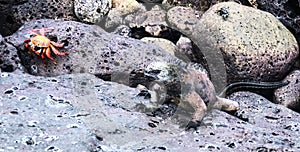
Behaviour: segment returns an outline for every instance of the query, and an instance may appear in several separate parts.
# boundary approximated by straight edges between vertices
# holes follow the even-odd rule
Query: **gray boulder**
[[[207,58],[208,62],[212,68],[217,58],[222,58],[222,62],[226,64],[227,77],[229,82],[238,81],[277,81],[283,79],[291,67],[299,53],[298,49],[299,49],[296,39],[292,34],[279,20],[269,13],[265,12],[249,7],[244,6],[233,2],[223,2],[215,5],[205,12],[200,19],[195,32],[190,36],[195,42],[203,53]],[[210,59],[209,55],[214,53],[220,56],[214,56]]]
[[[17,53],[17,49],[12,45],[6,42],[2,36],[0,34],[0,71],[11,72],[12,72],[17,69],[22,69],[21,63]]]
[[[288,85],[280,88],[275,91],[274,95],[275,99],[275,103],[281,104],[296,111],[300,112],[300,70],[293,70],[284,80],[284,81],[288,81],[289,83]]]
[[[35,20],[37,21],[32,21],[25,24],[14,34],[6,38],[8,42],[13,44],[20,50],[19,52],[22,63],[29,73],[34,75],[49,76],[54,76],[71,73],[90,73],[99,76],[104,79],[107,76],[113,74],[116,76],[124,75],[126,80],[130,73],[134,73],[136,71],[143,70],[150,63],[154,61],[158,61],[173,62],[178,60],[178,59],[159,47],[152,44],[146,43],[135,39],[113,34],[107,33],[103,29],[96,25],[92,25],[71,21],[41,20]],[[60,43],[65,43],[63,48],[56,48],[62,52],[69,52],[69,54],[64,56],[57,56],[53,55],[57,63],[56,65],[46,57],[46,65],[43,64],[41,57],[28,50],[24,49],[24,40],[30,38],[28,31],[35,28],[40,28],[49,27],[49,25],[55,29],[53,31],[49,31],[46,36],[55,42]]]

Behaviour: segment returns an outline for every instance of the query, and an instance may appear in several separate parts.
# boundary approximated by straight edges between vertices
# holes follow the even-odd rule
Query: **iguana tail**
[[[230,94],[235,91],[241,89],[275,89],[286,85],[290,83],[288,82],[238,82],[228,85],[219,95],[219,97],[225,97],[225,96]]]

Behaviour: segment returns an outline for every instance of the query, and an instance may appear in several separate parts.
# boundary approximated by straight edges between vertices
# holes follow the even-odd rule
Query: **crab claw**
[[[69,54],[69,52],[61,52],[57,50],[54,46],[50,45],[51,48],[54,54],[61,56]]]
[[[52,44],[57,47],[63,47],[64,45],[64,43],[58,43],[51,41]]]

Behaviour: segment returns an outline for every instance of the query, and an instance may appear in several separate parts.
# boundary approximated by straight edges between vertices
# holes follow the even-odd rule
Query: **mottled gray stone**
[[[0,36],[0,71],[11,72],[12,72],[17,69],[22,69],[22,67],[20,63],[20,60],[17,53],[17,49],[13,46],[5,41],[1,35]]]
[[[198,24],[199,20],[203,13],[202,11],[202,13],[198,11],[188,7],[179,6],[175,6],[168,10],[167,14],[167,18],[169,22],[171,27],[183,33],[188,36],[193,35],[191,34],[196,31],[194,30],[199,27],[195,26]]]
[[[160,38],[149,37],[145,37],[140,40],[145,42],[154,44],[160,47],[168,52],[173,55],[174,55],[174,52],[176,52],[177,48],[175,44],[170,41],[166,39]]]
[[[112,7],[112,0],[75,0],[74,3],[74,11],[76,15],[81,21],[91,23],[97,23],[101,21],[104,17],[110,10]]]
[[[242,2],[245,0],[166,0],[168,4],[175,6],[180,6],[189,7],[200,11],[203,12],[207,11],[209,8],[215,4],[222,2],[233,1],[238,2]]]
[[[285,26],[289,28],[291,32],[292,32],[298,41],[299,43],[300,41],[300,11],[299,13],[300,7],[300,1],[298,0],[268,0],[270,1],[262,0],[257,0],[257,8],[265,11],[269,12],[278,18]]]
[[[216,110],[210,111],[197,131],[184,131],[178,124],[177,119],[172,117],[164,121],[149,116],[139,110],[136,105],[145,104],[151,104],[149,100],[138,95],[140,90],[111,82],[106,82],[89,74],[74,74],[55,77],[42,77],[25,74],[15,71],[15,73],[1,73],[0,104],[1,115],[0,120],[0,139],[1,143],[0,150],[7,151],[18,151],[22,150],[33,151],[121,151],[245,151],[258,151],[262,150],[273,151],[299,151],[299,120],[300,115],[280,105],[274,104],[259,96],[252,93],[240,92],[234,94],[229,98],[240,102],[241,108],[236,114],[232,115]],[[151,123],[156,125],[148,125]]]
[[[289,83],[288,85],[280,88],[275,91],[274,95],[275,99],[275,103],[281,104],[296,111],[300,112],[300,72],[299,70],[295,70],[291,72],[283,81],[288,81]]]
[[[223,2],[215,5],[205,12],[200,19],[195,32],[191,37],[206,57],[209,52],[213,51],[220,54],[224,58],[224,62],[226,65],[227,77],[229,82],[238,81],[277,81],[283,79],[291,67],[299,53],[298,50],[298,45],[294,36],[289,32],[287,28],[282,25],[279,20],[269,13],[265,12],[249,7],[244,6],[233,2]]]
[[[115,72],[116,76],[121,73],[126,76],[135,70],[144,69],[150,62],[157,61],[165,61],[167,62],[177,60],[177,58],[171,55],[157,46],[143,42],[139,40],[105,32],[103,29],[96,25],[92,25],[71,21],[65,21],[65,22],[53,20],[39,20],[35,21],[29,22],[14,34],[6,38],[8,42],[12,43],[19,48],[20,56],[22,63],[29,73],[34,75],[53,76],[70,73],[81,73],[86,72],[101,76],[111,74]],[[50,59],[46,58],[46,65],[43,64],[41,57],[27,50],[24,50],[24,40],[29,38],[28,30],[35,28],[40,28],[47,27],[50,25],[56,29],[48,32],[47,36],[56,42],[60,43],[64,42],[65,44],[63,48],[57,48],[63,52],[69,52],[69,55],[61,56],[53,56],[57,62],[56,66]]]
[[[152,9],[148,11],[141,11],[131,14],[130,14],[125,17],[124,18],[124,23],[122,23],[130,26],[128,27],[135,28],[145,28],[145,31],[149,33],[150,35],[155,36],[159,36],[161,32],[165,30],[165,29],[160,26],[168,26],[168,24],[166,20],[166,11],[161,8],[161,7],[157,5],[153,7],[152,8]]]

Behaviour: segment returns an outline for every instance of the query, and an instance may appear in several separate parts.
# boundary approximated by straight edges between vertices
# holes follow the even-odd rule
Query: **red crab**
[[[61,52],[56,49],[56,47],[63,47],[64,43],[59,43],[61,44],[52,41],[45,36],[47,30],[54,30],[54,28],[44,28],[40,29],[34,29],[29,31],[29,33],[33,34],[33,37],[24,41],[25,44],[26,42],[25,48],[28,48],[36,54],[40,56],[41,56],[42,59],[45,65],[45,55],[51,60],[52,60],[55,65],[56,63],[56,62],[51,55],[51,51],[55,54],[61,56],[69,54],[68,52]]]

